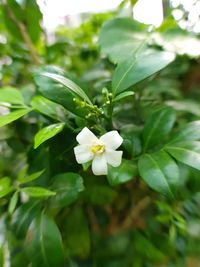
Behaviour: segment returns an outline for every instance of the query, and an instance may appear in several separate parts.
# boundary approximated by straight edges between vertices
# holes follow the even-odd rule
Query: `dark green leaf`
[[[74,100],[74,97],[78,98],[78,96],[72,91],[68,89],[63,85],[57,81],[54,80],[48,77],[41,75],[41,73],[47,72],[51,74],[52,73],[53,75],[56,74],[63,76],[63,72],[59,69],[54,67],[49,66],[42,70],[37,72],[34,77],[36,84],[39,86],[39,90],[42,95],[48,99],[63,106],[65,108],[72,113],[85,118],[86,113],[87,114],[86,110],[78,106],[77,105]]]
[[[61,75],[54,73],[42,72],[41,75],[47,77],[56,81],[60,83],[65,86],[68,90],[70,90],[74,93],[78,95],[81,99],[89,103],[90,104],[92,104],[90,100],[83,90],[76,84],[71,80]]]
[[[40,187],[24,187],[26,188],[22,188],[21,191],[27,194],[28,196],[33,197],[39,198],[42,197],[47,197],[54,196],[56,193],[47,189]]]
[[[170,132],[174,124],[176,118],[176,114],[175,113],[171,108],[168,107],[157,110],[150,115],[146,122],[143,132],[144,148],[145,150],[155,145],[161,141],[162,141],[165,136]]]
[[[86,258],[88,255],[90,251],[90,237],[88,225],[85,215],[82,209],[78,207],[72,209],[70,213],[69,213],[65,224],[66,238],[66,244],[68,248],[70,255],[74,256],[78,256],[82,258]]]
[[[153,189],[171,198],[174,197],[175,192],[177,187],[179,183],[179,170],[176,164],[172,158],[165,152],[164,151],[160,151],[152,154],[146,154],[140,157],[138,164],[139,172],[141,176],[148,185]]]
[[[109,184],[113,186],[116,185],[127,182],[133,179],[137,174],[137,167],[132,161],[128,160],[123,160],[120,166],[115,168],[111,166],[109,166],[108,170],[108,174],[107,176]]]
[[[9,114],[2,116],[0,116],[0,127],[4,126],[16,120],[25,115],[31,111],[30,109],[19,109],[21,110],[14,111],[9,113]]]
[[[26,249],[28,252],[29,258],[31,262],[33,267],[39,267],[37,266],[48,267],[64,267],[64,259],[62,242],[61,235],[57,226],[53,220],[49,217],[43,213],[41,215],[34,218],[28,230],[26,239],[27,241]]]
[[[43,128],[35,135],[34,140],[34,147],[35,149],[44,142],[49,139],[53,137],[63,130],[65,123],[56,123],[58,124],[53,124]]]
[[[75,201],[78,197],[79,193],[84,190],[83,180],[81,176],[79,174],[73,173],[63,173],[56,175],[53,179],[53,181],[52,190],[56,192],[56,194],[51,203],[54,206],[58,207],[62,207],[70,204]]]
[[[165,150],[169,153],[176,159],[179,161],[180,161],[185,164],[200,170],[200,142],[194,141],[183,141],[185,142],[174,143],[170,144],[165,147]]]
[[[29,226],[31,222],[36,216],[40,211],[37,206],[37,202],[32,202],[34,203],[28,202],[30,203],[23,204],[19,207],[17,208],[13,214],[11,224],[11,228],[15,234],[17,238],[24,238],[24,237]]]
[[[136,56],[131,56],[129,57],[118,65],[113,74],[112,83],[112,89],[114,94],[117,94],[124,91],[128,88],[145,79],[166,67],[166,66],[174,60],[174,54],[170,53],[171,52],[151,51],[146,53],[141,53]]]

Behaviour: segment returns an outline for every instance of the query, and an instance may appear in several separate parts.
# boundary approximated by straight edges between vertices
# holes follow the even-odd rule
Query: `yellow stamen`
[[[104,152],[105,150],[105,145],[93,145],[91,148],[91,152],[95,154],[100,154]]]

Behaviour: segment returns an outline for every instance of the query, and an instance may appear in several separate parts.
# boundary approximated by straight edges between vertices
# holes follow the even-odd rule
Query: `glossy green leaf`
[[[0,116],[0,127],[4,126],[16,120],[25,115],[31,111],[30,109],[19,109],[21,110],[14,111],[9,113],[9,114],[2,116]]]
[[[83,90],[76,84],[71,80],[61,75],[54,73],[42,72],[41,75],[47,77],[56,81],[60,83],[70,90],[74,93],[78,95],[83,100],[89,103],[90,104],[92,104],[90,100]]]
[[[171,198],[175,196],[176,189],[179,183],[179,170],[176,164],[172,158],[165,152],[164,151],[160,151],[152,154],[144,154],[144,155],[140,157],[138,164],[139,172],[144,181],[153,189]]]
[[[21,191],[27,194],[28,196],[38,198],[47,197],[54,196],[56,193],[47,189],[40,187],[24,187],[26,188],[22,188]]]
[[[53,124],[43,128],[35,135],[34,140],[34,147],[35,149],[43,143],[49,139],[53,137],[62,131],[65,125],[65,123],[56,123],[58,124]]]
[[[68,172],[70,173],[64,173],[56,175],[53,179],[53,183],[51,189],[56,192],[56,194],[51,203],[53,205],[51,206],[62,207],[68,205],[75,201],[78,197],[80,192],[84,190],[83,180],[81,176],[76,173],[72,173]]]
[[[87,220],[85,215],[82,209],[78,207],[76,207],[72,209],[68,215],[67,219],[65,223],[66,241],[66,245],[68,249],[70,256],[78,256],[82,258],[86,258],[88,255],[90,251],[90,235]]]
[[[116,185],[127,182],[133,179],[137,174],[137,167],[132,161],[128,160],[123,160],[120,166],[118,167],[113,167],[109,165],[108,172],[107,176],[109,184],[113,186]]]
[[[170,143],[174,143],[184,141],[196,141],[200,139],[200,121],[194,121],[192,122],[191,122],[182,126],[172,137],[170,141]]]
[[[144,44],[144,40],[147,38],[145,34],[140,31],[140,28],[138,23],[130,18],[118,18],[106,22],[103,26],[101,30],[99,40],[101,51],[107,55],[112,62],[116,63],[121,62],[135,53],[136,53],[139,47]]]
[[[8,210],[9,214],[12,214],[14,211],[16,207],[18,201],[19,195],[18,191],[17,193],[16,191],[11,198],[9,204]]]
[[[199,170],[200,170],[200,142],[194,141],[183,141],[185,142],[180,142],[167,145],[165,148],[165,150],[169,153],[177,160],[183,163]]]
[[[50,217],[43,213],[41,215],[34,218],[29,228],[27,233],[26,244],[26,249],[28,253],[30,262],[31,262],[33,267],[39,267],[37,266],[48,267],[64,267],[64,259],[62,241],[61,235],[57,226],[55,222]]]
[[[129,57],[118,65],[113,74],[112,81],[112,89],[114,94],[117,94],[124,91],[128,88],[145,79],[166,67],[166,66],[174,60],[174,54],[167,52],[157,51],[151,50],[150,52],[148,51],[145,53],[141,53],[136,56],[131,56]]]
[[[48,77],[41,75],[41,73],[49,73],[54,75],[55,74],[62,76],[63,76],[63,71],[55,67],[51,67],[49,66],[44,68],[43,68],[37,72],[34,76],[35,81],[39,88],[40,93],[45,97],[50,100],[61,105],[66,109],[72,113],[85,118],[85,116],[88,112],[84,109],[81,107],[77,106],[77,105],[74,100],[75,97],[80,98],[75,93],[67,88],[59,82],[58,81]]]
[[[21,184],[27,183],[32,181],[38,178],[43,174],[44,170],[40,171],[39,171],[32,174],[26,177],[22,177],[18,179],[18,182]]]
[[[18,105],[24,105],[24,100],[22,95],[19,90],[15,89],[17,88],[9,87],[2,87],[4,88],[0,89],[0,102],[13,104]]]
[[[143,132],[144,149],[146,150],[146,149],[151,147],[157,144],[161,141],[162,141],[165,136],[170,132],[175,122],[176,116],[175,112],[171,109],[171,108],[167,107],[166,108],[162,108],[155,111],[149,116],[145,124]]]

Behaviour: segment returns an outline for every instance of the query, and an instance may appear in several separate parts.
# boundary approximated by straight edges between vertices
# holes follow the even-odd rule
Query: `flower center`
[[[91,152],[94,154],[102,154],[105,150],[105,145],[101,145],[97,144],[99,145],[93,145],[91,148]]]

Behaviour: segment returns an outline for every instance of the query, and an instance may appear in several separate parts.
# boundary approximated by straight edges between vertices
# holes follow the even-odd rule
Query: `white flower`
[[[99,139],[86,127],[77,135],[76,139],[79,145],[74,148],[74,151],[76,159],[79,164],[83,164],[87,162],[92,160],[92,170],[95,175],[106,175],[108,171],[108,164],[114,167],[118,167],[121,163],[122,157],[122,151],[116,151],[117,148],[122,144],[123,140],[117,131],[110,131],[103,135]]]

